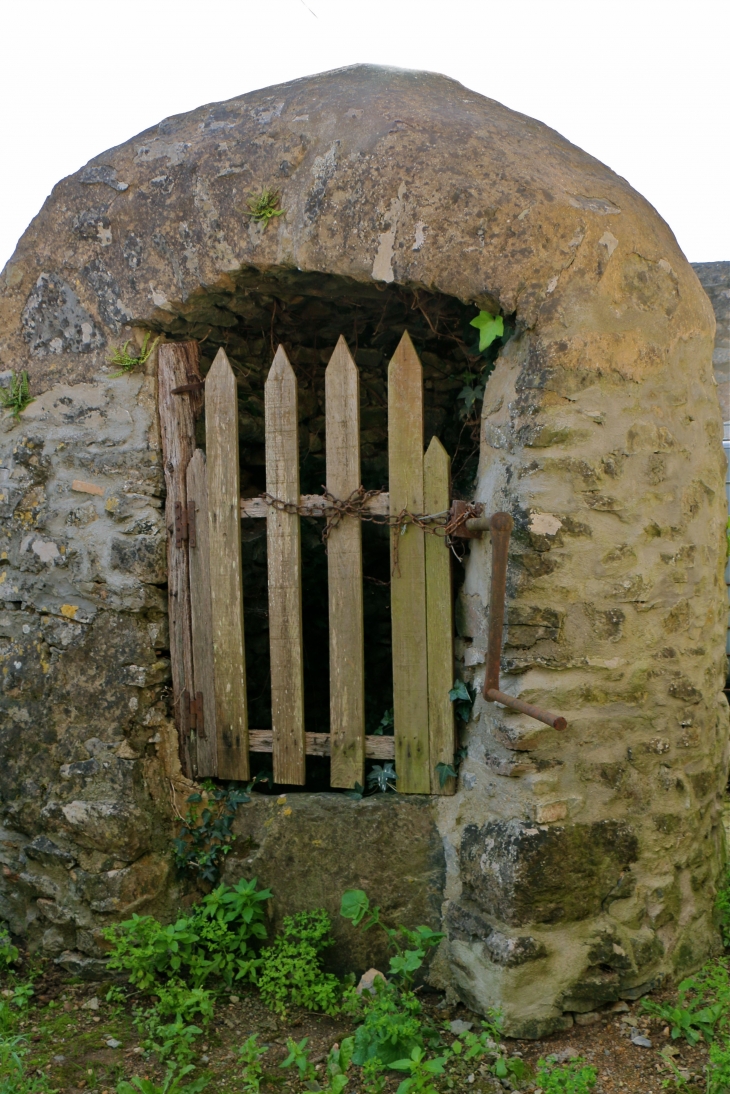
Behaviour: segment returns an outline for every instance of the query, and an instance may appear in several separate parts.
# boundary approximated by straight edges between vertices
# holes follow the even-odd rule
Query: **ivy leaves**
[[[478,315],[470,321],[470,325],[478,329],[480,333],[479,342],[479,352],[482,353],[499,337],[503,336],[504,332],[504,326],[503,317],[499,315],[495,316],[485,311],[480,311]]]

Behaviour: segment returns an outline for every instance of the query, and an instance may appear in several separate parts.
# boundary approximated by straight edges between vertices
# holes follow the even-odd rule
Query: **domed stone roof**
[[[271,87],[170,118],[97,158],[58,184],[21,241],[4,274],[0,355],[18,363],[27,356],[36,387],[46,372],[69,379],[90,378],[108,342],[132,322],[149,320],[159,310],[174,310],[202,285],[218,285],[241,266],[279,266],[341,274],[360,281],[423,286],[517,316],[518,327],[540,330],[539,358],[637,376],[657,367],[677,330],[712,329],[711,309],[668,227],[626,181],[548,127],[435,73],[357,65]],[[282,211],[265,229],[248,216],[249,195],[265,187],[279,190]],[[643,336],[625,338],[638,324]]]

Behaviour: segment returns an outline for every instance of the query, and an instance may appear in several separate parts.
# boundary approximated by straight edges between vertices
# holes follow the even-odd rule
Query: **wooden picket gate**
[[[345,788],[364,783],[365,759],[394,760],[400,793],[454,793],[452,777],[442,787],[436,765],[454,762],[454,722],[449,693],[453,678],[453,632],[450,553],[444,536],[428,535],[417,525],[409,522],[392,528],[391,599],[395,736],[366,736],[361,523],[357,515],[344,515],[331,529],[327,541],[331,734],[306,732],[304,723],[300,513],[323,514],[324,497],[299,495],[297,379],[282,346],[277,350],[265,387],[266,491],[281,504],[240,497],[236,380],[224,351],[220,349],[202,386],[196,343],[163,344],[159,350],[159,406],[167,495],[170,637],[174,702],[183,769],[190,776],[240,780],[249,779],[249,752],[271,752],[276,783],[304,785],[306,754],[331,756],[331,786]],[[368,501],[374,514],[443,513],[450,508],[450,458],[434,436],[424,456],[422,366],[406,332],[390,362],[388,380],[389,490]],[[244,576],[241,571],[241,517],[267,519],[267,534],[272,730],[248,727],[244,643]],[[326,369],[326,490],[334,498],[347,499],[360,487],[359,372],[342,337]],[[195,447],[195,423],[205,390],[206,452]]]

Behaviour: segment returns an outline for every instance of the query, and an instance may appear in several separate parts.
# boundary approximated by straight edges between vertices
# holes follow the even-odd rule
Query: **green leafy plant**
[[[378,725],[373,731],[373,735],[393,734],[394,716],[392,709],[387,709],[384,713]]]
[[[709,1045],[709,1058],[707,1074],[706,1094],[727,1094],[730,1090],[730,1039],[724,1038]]]
[[[253,1034],[246,1039],[239,1049],[239,1061],[242,1066],[241,1079],[243,1094],[259,1094],[263,1073],[261,1058],[268,1052],[268,1046],[258,1046],[257,1034]]]
[[[394,1061],[408,1057],[415,1047],[423,1047],[425,1037],[429,1031],[424,1025],[421,1003],[413,992],[400,988],[396,984],[376,978],[374,985],[374,994],[363,997],[364,1017],[354,1036],[353,1062],[359,1066],[366,1066],[370,1060],[377,1060],[380,1066],[391,1066]]]
[[[26,1011],[30,1007],[31,1001],[35,993],[31,983],[21,983],[15,986],[11,1000],[12,1005],[22,1011]]]
[[[349,1080],[347,1073],[352,1061],[354,1046],[354,1040],[351,1036],[343,1039],[340,1045],[333,1045],[328,1055],[326,1066],[326,1075],[327,1083],[325,1088],[326,1094],[341,1094]]]
[[[394,765],[391,761],[387,761],[384,765],[374,765],[368,774],[366,779],[368,786],[381,792],[387,792],[389,789],[395,791],[397,776]]]
[[[187,917],[182,917],[173,924],[163,925],[153,917],[134,914],[130,920],[106,929],[103,936],[113,944],[108,967],[127,971],[132,984],[144,991],[157,991],[159,979],[187,977],[195,987],[201,987],[210,975],[220,976],[229,986],[234,979],[255,978],[259,961],[251,941],[265,939],[264,902],[272,896],[269,890],[256,890],[256,878],[249,881],[242,879],[234,887],[220,886],[206,895]]]
[[[186,1065],[178,1071],[173,1068],[168,1071],[161,1084],[155,1082],[146,1078],[134,1077],[131,1082],[123,1081],[116,1086],[116,1094],[201,1094],[210,1080],[202,1076],[189,1083],[182,1082],[194,1069],[192,1065]]]
[[[178,837],[173,840],[173,854],[176,865],[179,869],[199,876],[202,880],[214,883],[218,881],[223,860],[232,848],[233,837],[232,826],[239,805],[250,802],[250,792],[257,783],[269,781],[269,772],[259,774],[243,789],[232,783],[225,789],[208,780],[203,783],[203,790],[190,795],[187,800],[188,810]]]
[[[473,704],[477,693],[466,682],[457,679],[449,692],[449,698],[454,706],[454,710],[456,717],[466,723],[470,720]]]
[[[51,1094],[46,1077],[36,1075],[31,1077],[26,1074],[24,1058],[27,1052],[25,1038],[18,1036],[9,1038],[0,1037],[0,1094]]]
[[[130,373],[139,366],[145,364],[160,341],[160,335],[149,346],[150,332],[148,331],[145,335],[142,345],[137,355],[132,355],[127,351],[132,339],[127,340],[121,350],[117,347],[108,363],[119,367],[119,371],[113,374],[111,378],[117,378]]]
[[[434,931],[422,925],[413,930],[400,925],[395,928],[388,927],[380,918],[380,907],[371,905],[366,893],[362,890],[347,890],[343,895],[341,901],[340,914],[365,931],[376,925],[386,934],[389,947],[395,950],[395,956],[390,959],[390,973],[408,986],[412,985],[414,973],[421,967],[428,950],[439,944],[443,937],[443,933]]]
[[[702,1036],[706,1042],[712,1041],[717,1028],[723,1028],[730,1018],[730,978],[725,962],[720,961],[707,964],[698,974],[689,977],[679,983],[677,1003],[657,1003],[652,1000],[643,1000],[642,1007],[645,1011],[663,1019],[670,1027],[672,1039],[684,1038],[690,1045],[696,1044]]]
[[[0,388],[0,405],[5,409],[9,410],[14,418],[18,420],[20,415],[34,399],[30,395],[28,374],[26,370],[18,374],[12,372],[9,388]]]
[[[597,1074],[595,1067],[586,1065],[579,1059],[571,1061],[563,1067],[556,1066],[555,1056],[538,1060],[537,1085],[542,1088],[544,1094],[588,1094],[595,1086]]]
[[[408,1058],[399,1060],[392,1063],[391,1067],[396,1070],[409,1072],[408,1077],[401,1082],[397,1090],[397,1094],[440,1094],[432,1081],[434,1076],[443,1074],[446,1057],[443,1056],[427,1059],[425,1051],[422,1047],[415,1045]]]
[[[336,976],[322,972],[321,953],[333,944],[330,938],[331,922],[325,910],[317,909],[284,918],[282,931],[271,946],[261,951],[261,970],[258,977],[259,990],[266,1005],[279,1014],[285,1014],[289,1006],[299,1006],[333,1015],[339,1013],[342,997],[342,987]]]
[[[498,338],[503,336],[504,332],[504,324],[503,317],[498,315],[494,316],[488,312],[481,310],[477,316],[470,321],[470,326],[477,328],[479,331],[479,352],[482,353]]]
[[[287,1039],[286,1046],[289,1054],[279,1066],[286,1069],[292,1067],[296,1068],[301,1083],[314,1081],[316,1074],[314,1067],[310,1062],[307,1048],[308,1038],[304,1037],[301,1041],[297,1042],[291,1038]]]
[[[18,961],[19,955],[18,949],[13,945],[7,928],[2,924],[0,924],[0,971],[7,971]]]
[[[251,194],[247,202],[247,215],[256,223],[262,223],[266,227],[272,218],[284,215],[284,210],[279,208],[280,191],[264,187],[260,192]]]

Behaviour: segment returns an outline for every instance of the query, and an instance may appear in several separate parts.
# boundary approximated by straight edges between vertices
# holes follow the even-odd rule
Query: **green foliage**
[[[402,1081],[397,1090],[397,1094],[440,1094],[432,1081],[434,1076],[443,1074],[446,1056],[427,1059],[424,1049],[417,1045],[412,1048],[409,1058],[394,1061],[391,1066],[396,1070],[409,1072],[408,1077]]]
[[[269,890],[256,890],[256,879],[242,880],[234,888],[222,885],[205,896],[187,917],[182,917],[175,923],[164,926],[152,916],[133,915],[131,919],[104,930],[104,937],[113,944],[108,967],[127,971],[132,984],[144,991],[158,991],[158,979],[188,977],[195,987],[201,987],[210,975],[220,976],[229,986],[234,979],[255,978],[258,961],[251,941],[265,939],[264,903],[271,895]]]
[[[294,1066],[297,1070],[300,1082],[314,1081],[316,1074],[314,1067],[311,1063],[306,1048],[309,1039],[305,1037],[300,1042],[296,1042],[292,1038],[288,1038],[286,1044],[289,1054],[279,1066],[286,1069]]]
[[[127,340],[121,350],[117,348],[109,360],[109,364],[119,366],[119,371],[113,374],[111,378],[118,378],[131,372],[139,366],[144,365],[160,341],[159,335],[149,346],[150,332],[147,331],[138,355],[129,355],[128,348],[132,339]]]
[[[730,866],[727,865],[724,883],[719,890],[716,901],[716,906],[720,920],[720,926],[725,947],[730,948]],[[729,545],[730,543],[730,518],[728,521],[728,527]]]
[[[247,215],[256,223],[262,223],[266,227],[272,218],[284,215],[284,210],[278,208],[280,197],[280,191],[264,187],[259,193],[252,193],[247,202]]]
[[[173,1068],[168,1071],[161,1085],[146,1078],[134,1077],[131,1083],[124,1081],[119,1083],[116,1088],[116,1094],[201,1094],[210,1080],[202,1076],[188,1084],[181,1081],[195,1069],[191,1065],[187,1065],[177,1071]]]
[[[378,725],[373,731],[373,735],[381,735],[385,734],[392,735],[394,731],[394,716],[392,708],[385,711]]]
[[[477,328],[479,331],[479,352],[482,353],[498,338],[504,335],[504,322],[502,316],[494,316],[485,311],[480,311],[478,315],[470,321],[470,326]]]
[[[29,381],[27,371],[23,371],[19,374],[12,374],[9,388],[0,388],[0,406],[10,411],[13,417],[18,420],[20,415],[34,399],[29,394]]]
[[[556,1066],[554,1057],[549,1057],[538,1061],[537,1085],[542,1088],[544,1094],[588,1094],[595,1086],[597,1074],[595,1067],[586,1065],[579,1059],[571,1061],[563,1067]]]
[[[27,1011],[30,1007],[32,998],[35,993],[31,983],[20,983],[15,986],[13,990],[13,994],[10,1000],[11,1005],[22,1011]]]
[[[424,1035],[427,1031],[423,1024],[421,1003],[412,991],[400,989],[395,984],[376,978],[374,985],[374,995],[367,997],[363,996],[364,1020],[355,1032],[353,1062],[359,1066],[365,1065],[371,1060],[378,1060],[382,1066],[391,1066],[394,1061],[409,1057],[414,1048],[423,1047]]]
[[[24,1038],[19,1036],[8,1038],[0,1036],[0,1094],[51,1094],[50,1088],[45,1077],[36,1075],[32,1077],[26,1075],[24,1058],[27,1052]]]
[[[387,761],[383,766],[375,764],[367,776],[367,783],[370,788],[383,792],[396,789],[395,785],[397,777],[394,765],[391,761]]]
[[[709,1060],[707,1076],[707,1087],[706,1094],[728,1094],[730,1090],[730,1040],[726,1037],[711,1044],[709,1048]]]
[[[449,693],[449,699],[454,705],[454,710],[457,718],[466,723],[470,720],[473,704],[477,693],[466,682],[457,679]]]
[[[197,874],[202,880],[215,883],[219,880],[222,862],[231,849],[233,838],[232,827],[239,804],[250,802],[250,792],[257,783],[268,781],[270,777],[268,772],[258,774],[243,790],[232,782],[226,790],[207,779],[203,784],[203,793],[193,793],[187,800],[188,809],[178,838],[173,840],[173,854],[176,866],[180,869],[192,874]]]
[[[370,906],[369,900],[364,890],[348,890],[342,896],[340,914],[365,931],[376,925],[380,927],[387,936],[389,947],[395,950],[395,956],[390,959],[390,975],[408,986],[412,984],[415,972],[420,968],[428,950],[440,943],[444,935],[422,925],[413,930],[400,926],[392,928],[381,922],[379,906]]]
[[[690,1045],[696,1044],[702,1036],[706,1042],[711,1042],[717,1029],[725,1028],[730,1018],[730,978],[725,961],[710,962],[698,974],[688,977],[678,985],[678,1003],[657,1003],[651,1000],[644,1000],[642,1006],[645,1011],[661,1018],[670,1025],[672,1039],[684,1038]]]
[[[2,924],[0,924],[0,972],[7,971],[18,961],[19,955],[17,948],[13,945],[7,928]]]
[[[354,1040],[351,1036],[343,1039],[341,1045],[333,1045],[328,1056],[326,1067],[326,1074],[327,1084],[325,1088],[326,1094],[341,1094],[348,1081],[347,1072],[352,1061],[354,1046]]]
[[[333,1015],[339,1013],[342,996],[342,988],[336,976],[322,972],[321,953],[333,943],[329,937],[331,926],[329,916],[322,908],[284,918],[282,932],[271,946],[261,951],[261,971],[258,978],[259,990],[266,1005],[279,1014],[285,1014],[289,1006],[299,1006]]]
[[[261,1058],[269,1051],[267,1046],[260,1047],[257,1042],[257,1035],[253,1034],[239,1047],[239,1060],[242,1065],[241,1080],[243,1094],[259,1094],[263,1073]]]

